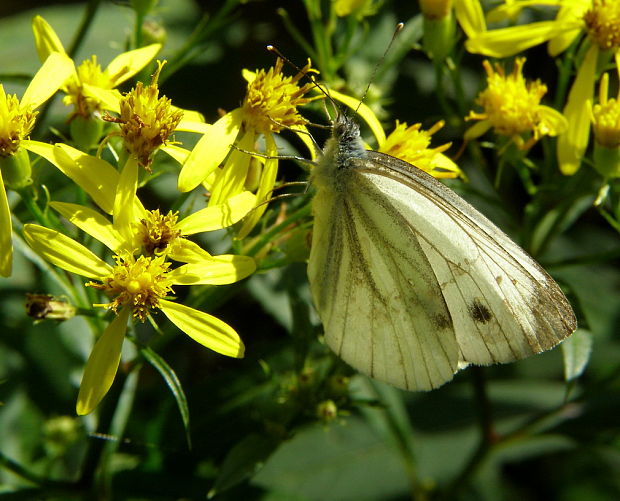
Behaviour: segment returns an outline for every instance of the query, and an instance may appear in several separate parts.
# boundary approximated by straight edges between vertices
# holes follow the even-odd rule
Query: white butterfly
[[[371,377],[408,390],[429,390],[449,381],[457,370],[467,364],[483,365],[513,361],[552,348],[576,329],[576,318],[560,287],[530,256],[478,211],[437,180],[410,164],[385,154],[365,150],[356,123],[340,114],[311,179],[316,191],[313,201],[314,228],[308,273],[313,298],[324,327],[326,342],[344,361]]]

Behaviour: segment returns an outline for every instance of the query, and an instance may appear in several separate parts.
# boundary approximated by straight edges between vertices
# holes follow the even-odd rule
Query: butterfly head
[[[360,129],[356,122],[343,113],[339,113],[333,122],[332,127],[332,136],[326,147],[332,147],[335,151],[336,162],[338,166],[346,162],[346,158],[364,156],[365,150],[360,134]]]

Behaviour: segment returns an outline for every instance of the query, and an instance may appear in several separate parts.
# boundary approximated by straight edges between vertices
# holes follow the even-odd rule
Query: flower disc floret
[[[12,155],[17,152],[21,140],[27,138],[34,126],[36,117],[38,113],[27,106],[22,106],[16,95],[5,94],[2,84],[0,84],[0,157],[6,157]]]
[[[66,85],[66,91],[67,95],[62,101],[67,105],[73,104],[75,108],[74,115],[79,115],[85,118],[90,117],[94,111],[100,111],[100,101],[84,94],[84,84],[86,84],[105,89],[111,89],[116,86],[114,78],[101,68],[94,54],[90,59],[85,60],[76,68],[77,74],[77,78],[71,78]]]
[[[183,118],[183,111],[173,109],[170,99],[164,96],[160,98],[157,82],[163,63],[158,62],[158,69],[153,75],[150,85],[145,86],[139,81],[135,88],[120,99],[120,118],[107,117],[108,120],[120,123],[120,131],[124,141],[124,147],[130,154],[134,155],[142,166],[149,170],[152,158],[157,149],[164,144]]]
[[[484,67],[487,74],[487,88],[479,94],[476,102],[484,108],[484,113],[480,114],[472,112],[467,119],[485,119],[489,120],[497,133],[502,135],[513,136],[529,131],[533,131],[536,137],[540,135],[539,126],[541,119],[539,112],[540,101],[547,91],[547,87],[538,80],[527,83],[522,74],[522,69],[525,62],[525,58],[519,58],[515,61],[513,72],[507,76],[499,63],[495,67],[495,71],[488,61],[483,62]]]
[[[133,318],[144,322],[150,309],[159,307],[159,301],[172,291],[172,280],[166,277],[170,263],[165,261],[165,256],[153,257],[141,256],[137,259],[130,255],[126,256],[115,256],[116,265],[110,275],[102,279],[102,283],[89,282],[87,285],[103,291],[107,295],[113,299],[111,303],[104,305],[116,312],[122,306],[128,306],[132,311]]]
[[[139,229],[139,240],[141,241],[145,253],[150,256],[164,252],[169,245],[181,235],[181,231],[175,228],[178,218],[178,212],[170,212],[165,215],[160,213],[158,209],[153,211],[147,211],[145,218],[141,219]]]
[[[313,100],[313,98],[303,96],[315,86],[311,82],[300,87],[298,83],[308,72],[315,72],[309,63],[293,77],[282,75],[283,61],[278,57],[275,66],[266,71],[262,69],[257,72],[254,79],[248,83],[246,95],[242,106],[245,126],[257,133],[267,134],[280,132],[284,128],[298,126],[308,123],[297,111],[297,107]]]
[[[592,41],[604,50],[620,48],[620,2],[617,0],[593,0],[591,6],[584,15],[584,21],[588,35]]]

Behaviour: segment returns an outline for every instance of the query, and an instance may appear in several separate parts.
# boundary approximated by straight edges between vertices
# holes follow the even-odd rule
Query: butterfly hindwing
[[[325,192],[316,194],[313,204],[315,215],[313,242],[308,271],[314,300],[325,328],[326,341],[339,356],[362,372],[399,387],[409,389],[431,389],[452,378],[459,360],[459,351],[448,308],[443,300],[439,284],[414,232],[410,228],[406,220],[395,213],[380,191],[362,175],[352,172],[347,182],[355,183],[355,189],[345,190],[347,196]]]

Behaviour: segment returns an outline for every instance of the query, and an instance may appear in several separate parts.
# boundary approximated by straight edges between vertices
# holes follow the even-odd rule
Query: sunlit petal
[[[114,58],[107,67],[105,71],[110,76],[112,85],[116,86],[130,78],[144,68],[157,54],[161,49],[161,44],[156,43],[150,45],[126,52],[119,55]]]
[[[210,231],[227,227],[235,223],[244,217],[256,205],[256,195],[246,191],[227,200],[224,203],[207,207],[192,214],[180,221],[176,226],[182,233],[182,235],[190,235],[201,232]]]
[[[112,268],[88,249],[79,243],[57,231],[33,224],[25,224],[23,232],[24,238],[30,247],[42,257],[56,266],[73,273],[90,278],[96,278],[100,279],[110,274]]]
[[[120,101],[122,94],[116,89],[105,89],[83,82],[81,83],[82,91],[85,96],[95,99],[99,104],[102,109],[118,113],[120,113]]]
[[[109,220],[96,211],[84,206],[70,203],[58,202],[50,202],[50,206],[56,210],[72,223],[107,246],[110,249],[117,252],[122,248],[122,239]]]
[[[171,144],[164,144],[159,148],[166,153],[181,165],[186,161],[189,156],[191,152],[179,146]]]
[[[234,283],[252,274],[256,269],[256,265],[254,259],[248,256],[228,255],[219,255],[208,259],[204,259],[200,262],[189,263],[179,267],[169,272],[168,277],[173,280],[173,283],[179,285],[224,285]]]
[[[33,18],[32,25],[35,40],[35,44],[38,55],[41,62],[45,61],[49,55],[53,52],[65,53],[63,45],[59,38],[49,23],[41,16],[38,15]]]
[[[115,193],[119,175],[117,170],[109,163],[101,159],[86,154],[70,146],[63,144],[54,145],[30,140],[24,140],[20,144],[28,150],[46,159],[88,193],[98,206],[107,213],[112,213]]]
[[[21,102],[22,106],[29,106],[36,108],[52,96],[74,72],[74,64],[72,60],[64,54],[56,52],[50,54],[33,78],[23,96]]]
[[[122,345],[127,327],[130,308],[123,308],[108,326],[97,341],[87,361],[79,392],[76,409],[77,415],[84,415],[90,413],[100,402],[109,390],[114,380],[120,362]]]
[[[11,275],[12,269],[12,232],[11,215],[7,197],[1,173],[0,171],[0,276],[7,277]]]
[[[210,206],[224,203],[229,198],[242,192],[245,188],[245,184],[251,160],[251,155],[246,152],[251,151],[255,148],[255,130],[247,130],[237,144],[239,149],[233,149],[216,179],[211,190],[211,197],[209,201]]]
[[[204,346],[224,355],[241,359],[244,355],[244,346],[238,335],[232,327],[217,318],[195,309],[172,302],[164,300],[160,300],[160,308],[169,319],[181,330],[193,339]]]
[[[132,225],[137,219],[134,204],[138,182],[138,162],[131,154],[126,162],[120,175],[114,202],[114,227],[124,238],[128,242],[133,241],[133,232]]]
[[[241,109],[236,109],[222,117],[209,128],[207,133],[198,141],[181,170],[178,181],[178,189],[183,192],[189,191],[197,186],[213,171],[217,168],[227,155],[238,134],[241,127]]]
[[[183,238],[175,240],[168,251],[168,255],[171,259],[186,263],[201,262],[212,257],[209,253],[193,241]]]
[[[457,21],[469,39],[482,32],[486,31],[486,24],[484,14],[479,0],[456,0],[454,5]]]
[[[265,162],[256,196],[256,202],[257,206],[255,210],[250,213],[243,223],[242,227],[237,236],[241,239],[248,235],[257,223],[266,210],[268,205],[267,203],[263,203],[271,198],[277,175],[278,169],[278,162],[277,158],[278,153],[276,144],[272,135],[265,135],[266,149],[266,154],[271,157],[265,160]]]
[[[592,45],[588,51],[578,71],[577,76],[569,93],[568,100],[563,112],[568,122],[568,128],[566,132],[558,137],[557,146],[559,168],[563,174],[572,175],[578,170],[588,143],[591,122],[589,118],[590,107],[589,103],[593,99],[594,89],[596,64],[599,51],[597,45]]]

